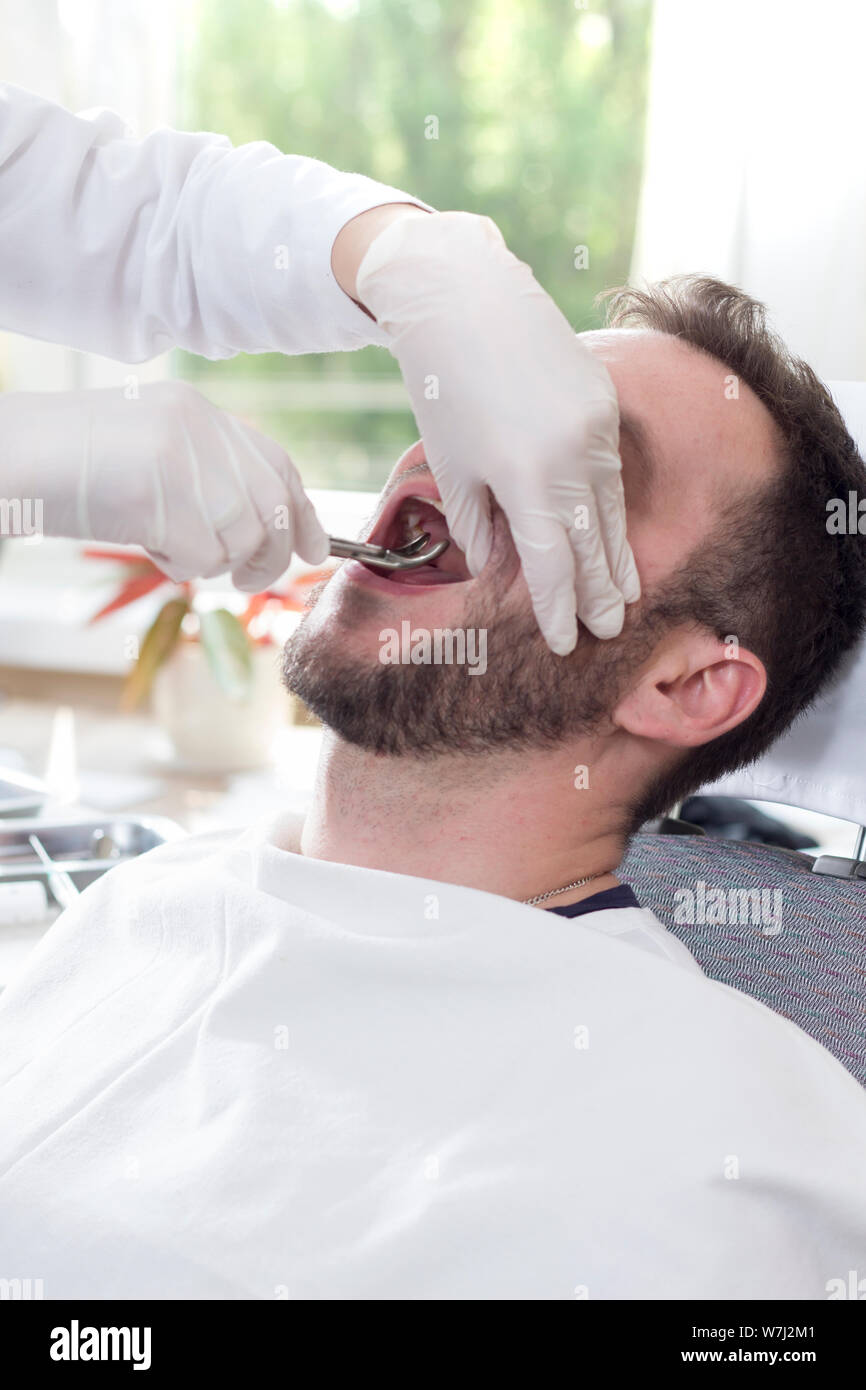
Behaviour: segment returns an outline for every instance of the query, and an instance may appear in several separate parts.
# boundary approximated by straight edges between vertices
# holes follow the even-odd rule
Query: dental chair
[[[866,641],[848,661],[840,680],[761,760],[701,790],[703,795],[722,795],[774,802],[851,821],[851,858],[811,855],[751,842],[709,837],[682,822],[664,822],[667,833],[637,833],[619,870],[641,901],[686,945],[708,976],[750,995],[798,1025],[832,1053],[865,1086],[866,1075]],[[776,922],[682,922],[683,916],[711,917],[705,907],[689,915],[685,894],[701,894],[704,905],[710,889],[722,889],[726,895],[781,890],[781,912]],[[862,453],[866,454],[866,383],[839,383],[830,388]]]

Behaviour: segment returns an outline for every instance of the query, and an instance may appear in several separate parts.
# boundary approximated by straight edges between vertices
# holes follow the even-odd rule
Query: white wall
[[[656,279],[676,272],[704,271],[735,283],[767,303],[781,336],[825,378],[866,380],[866,102],[863,85],[866,56],[866,4],[853,0],[728,0],[721,6],[705,0],[656,0],[644,182],[632,272],[634,278]]]

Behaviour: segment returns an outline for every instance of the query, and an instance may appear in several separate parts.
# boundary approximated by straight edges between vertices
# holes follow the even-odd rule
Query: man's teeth
[[[431,507],[438,511],[444,515],[444,507],[440,500],[432,497],[420,497],[412,495],[406,499],[409,502],[419,502]]]
[[[426,529],[422,523],[422,510],[412,507],[411,503],[421,503],[436,510],[444,516],[444,508],[438,499],[411,496],[404,500],[402,517],[405,533],[406,542],[410,542],[425,533]]]

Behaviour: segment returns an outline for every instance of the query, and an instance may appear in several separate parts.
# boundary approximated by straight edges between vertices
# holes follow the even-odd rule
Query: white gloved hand
[[[390,350],[400,365],[452,535],[465,554],[471,572],[477,575],[488,557],[491,539],[488,486],[507,516],[541,631],[556,653],[570,652],[577,642],[577,616],[597,637],[612,637],[621,631],[625,604],[640,597],[640,583],[628,540],[618,444],[618,401],[608,370],[577,338],[570,325],[524,264],[510,252],[492,220],[461,211],[400,218],[375,237],[357,271],[357,297],[388,333]]]
[[[6,497],[41,499],[43,534],[142,546],[159,567],[176,581],[219,574],[229,570],[238,589],[264,590],[287,569],[294,551],[314,565],[327,557],[328,541],[288,454],[276,443],[216,407],[186,383],[171,381],[141,386],[139,397],[129,400],[121,389],[0,395],[0,492]]]

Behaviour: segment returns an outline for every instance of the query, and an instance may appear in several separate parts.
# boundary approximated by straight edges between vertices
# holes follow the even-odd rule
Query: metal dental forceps
[[[430,539],[430,534],[425,532],[403,546],[392,549],[373,544],[331,537],[329,556],[339,558],[353,558],[381,568],[397,570],[411,569],[425,565],[443,553],[451,542],[447,539],[437,542],[428,550],[422,549]]]

